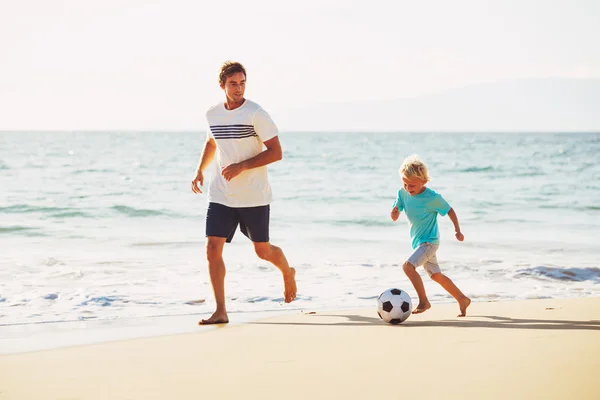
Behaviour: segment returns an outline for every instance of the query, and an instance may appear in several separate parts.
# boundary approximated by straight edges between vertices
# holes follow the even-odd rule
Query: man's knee
[[[403,271],[407,274],[415,271],[415,266],[413,266],[410,262],[406,261],[403,265]]]
[[[272,247],[269,243],[261,244],[263,243],[259,244],[261,245],[255,244],[255,251],[257,256],[261,259],[269,261],[272,257],[272,251],[273,251]]]
[[[217,241],[212,240],[208,239],[206,246],[206,257],[209,263],[212,262],[217,261],[222,258],[222,256],[223,244]]]

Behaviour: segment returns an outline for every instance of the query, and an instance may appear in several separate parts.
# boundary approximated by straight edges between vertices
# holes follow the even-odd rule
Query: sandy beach
[[[310,313],[311,310],[243,324],[233,324],[216,328],[198,327],[198,333],[147,338],[26,353],[0,356],[0,399],[309,399],[441,398],[455,399],[600,399],[600,386],[596,380],[600,373],[600,298],[584,298],[491,302],[473,302],[466,318],[456,318],[456,304],[435,304],[427,313],[411,316],[404,324],[393,326],[381,322],[373,309]]]

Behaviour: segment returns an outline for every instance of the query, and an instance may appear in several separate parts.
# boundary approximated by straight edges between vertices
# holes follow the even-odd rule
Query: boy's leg
[[[226,270],[222,254],[226,238],[222,237],[209,236],[207,239],[206,251],[209,273],[216,305],[216,310],[211,317],[205,320],[204,319],[199,322],[200,325],[216,324],[229,322],[225,302],[225,291],[224,286]]]
[[[468,297],[463,294],[458,287],[454,284],[452,280],[440,272],[431,275],[431,279],[438,283],[459,303],[460,311],[459,317],[463,317],[466,316],[466,308],[470,305],[471,301]]]
[[[295,274],[296,272],[294,268],[289,266],[289,264],[281,248],[273,245],[268,242],[253,242],[253,243],[257,256],[262,259],[270,262],[280,270],[282,274],[284,282],[284,298],[286,303],[289,303],[295,299],[297,290],[295,278]]]
[[[423,312],[430,308],[431,306],[427,298],[423,282],[421,277],[416,270],[415,266],[408,261],[406,261],[403,266],[403,270],[413,285],[416,291],[419,298],[419,303],[415,309],[414,308],[413,314],[418,314]]]
[[[431,257],[435,255],[435,251],[438,247],[427,243],[423,243],[417,247],[413,253],[403,265],[403,269],[405,273],[409,278],[416,290],[419,298],[419,303],[412,313],[417,314],[422,313],[431,307],[427,297],[421,276],[416,270],[416,267],[422,265],[428,261]]]

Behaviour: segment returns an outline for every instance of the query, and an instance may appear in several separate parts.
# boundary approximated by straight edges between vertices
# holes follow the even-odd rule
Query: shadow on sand
[[[324,325],[325,326],[378,326],[390,328],[437,327],[482,328],[521,329],[556,330],[600,330],[600,321],[596,320],[590,321],[581,321],[538,319],[520,319],[496,316],[476,315],[458,318],[451,320],[427,321],[418,321],[410,319],[401,324],[395,325],[383,323],[379,318],[353,315],[310,314],[306,316],[309,318],[329,317],[344,318],[345,320],[338,322],[319,322],[316,320],[313,322],[277,322],[261,321],[253,322],[250,324],[271,325],[314,326]]]

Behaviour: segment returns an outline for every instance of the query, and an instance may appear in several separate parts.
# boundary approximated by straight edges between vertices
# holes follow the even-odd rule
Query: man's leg
[[[421,313],[425,311],[431,307],[426,294],[423,282],[421,277],[414,267],[410,262],[406,261],[403,265],[403,269],[405,273],[413,285],[417,293],[419,300],[418,306],[414,309],[413,314],[417,314]]]
[[[202,320],[198,323],[201,325],[225,323],[229,322],[226,310],[225,297],[225,291],[224,286],[226,270],[222,255],[226,237],[207,236],[206,253],[210,278],[216,303],[216,310],[210,318],[206,320]]]
[[[276,266],[282,273],[284,281],[284,298],[286,303],[289,303],[295,299],[297,291],[295,276],[296,270],[290,266],[281,248],[273,245],[268,242],[253,242],[256,253],[259,258],[270,262]]]

